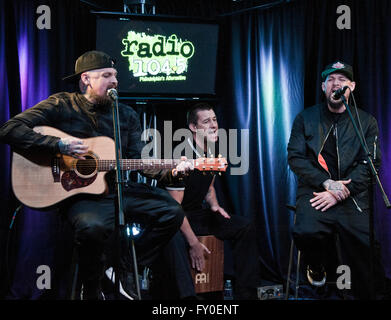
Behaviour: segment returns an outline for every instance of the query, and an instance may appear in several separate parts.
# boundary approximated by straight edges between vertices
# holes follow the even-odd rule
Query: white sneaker
[[[307,278],[310,284],[317,287],[322,287],[326,282],[326,272],[323,267],[322,267],[321,271],[314,271],[310,269],[309,264],[307,267]]]
[[[114,273],[112,266],[105,271],[105,273],[106,275],[113,284],[115,284],[115,271]],[[121,294],[126,298],[130,300],[134,300],[134,298],[129,295],[123,288],[121,281],[119,281],[119,285],[120,293]]]

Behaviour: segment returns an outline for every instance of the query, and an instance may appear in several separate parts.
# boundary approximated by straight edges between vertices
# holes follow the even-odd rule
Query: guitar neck
[[[121,159],[120,164],[121,170],[134,170],[157,169],[172,169],[176,167],[180,162],[180,160],[174,159]],[[98,160],[98,171],[108,171],[112,170],[116,168],[116,160]],[[191,158],[189,161],[194,162]]]

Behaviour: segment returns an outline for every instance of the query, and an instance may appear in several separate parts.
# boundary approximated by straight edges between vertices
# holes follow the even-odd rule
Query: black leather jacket
[[[303,110],[295,119],[293,125],[288,145],[288,162],[292,171],[298,176],[297,198],[306,195],[312,195],[312,192],[324,191],[323,182],[330,178],[330,174],[321,164],[319,156],[326,140],[331,131],[336,130],[336,137],[339,180],[353,179],[347,186],[351,194],[349,198],[344,201],[349,207],[353,207],[361,212],[369,207],[368,188],[371,182],[371,174],[366,155],[361,146],[348,113],[343,114],[335,126],[328,112],[326,103],[322,103]],[[381,156],[378,140],[379,131],[376,119],[365,111],[358,109],[359,116],[367,144],[377,170],[380,166]],[[352,115],[357,124],[357,118],[355,110],[351,108]]]

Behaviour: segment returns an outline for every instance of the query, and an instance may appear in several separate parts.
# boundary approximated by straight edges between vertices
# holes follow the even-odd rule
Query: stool
[[[206,236],[198,236],[199,241],[207,247],[212,253],[205,255],[205,266],[202,272],[197,272],[193,269],[191,270],[196,293],[202,293],[219,291],[223,291],[224,271],[224,242],[218,239],[212,235]]]
[[[291,241],[290,252],[287,280],[286,284],[286,288],[285,299],[288,300],[289,296],[291,270],[292,266],[293,258],[294,242],[293,237]],[[300,277],[300,269],[301,255],[301,251],[297,249],[297,261],[296,270],[295,293],[295,299],[298,300],[298,291],[300,287],[299,283]],[[336,233],[334,237],[335,245],[336,249],[337,259],[340,265],[342,264],[342,257],[339,237]],[[294,220],[293,224],[297,223],[296,222],[296,206],[290,205],[285,206],[292,212],[294,212]],[[344,301],[346,298],[346,294],[344,289],[343,291],[343,295]]]
[[[290,252],[287,280],[286,284],[286,288],[285,299],[288,300],[289,296],[290,282],[291,282],[290,278],[293,259],[294,242],[293,237],[291,241]],[[299,284],[300,272],[300,267],[301,253],[299,249],[297,252],[296,279],[295,284],[295,298],[297,301],[298,295]],[[296,221],[296,207],[291,205],[286,205],[287,208],[291,211],[295,213],[294,216],[294,225]]]
[[[80,300],[80,285],[78,282],[79,280],[79,249],[78,245],[75,244],[73,250],[71,266],[70,270],[69,283],[68,292],[68,296],[70,300]],[[77,299],[78,294],[79,296]]]

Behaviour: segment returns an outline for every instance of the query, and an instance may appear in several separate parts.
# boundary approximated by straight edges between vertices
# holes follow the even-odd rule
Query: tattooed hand
[[[58,143],[60,153],[71,156],[78,159],[86,159],[82,156],[88,151],[88,145],[84,145],[83,140],[72,137],[64,137],[66,138],[61,138],[61,139]]]
[[[339,202],[344,200],[350,196],[350,192],[346,185],[350,183],[352,179],[346,180],[342,180],[336,181],[329,179],[323,183],[324,188],[332,194],[336,199]]]

